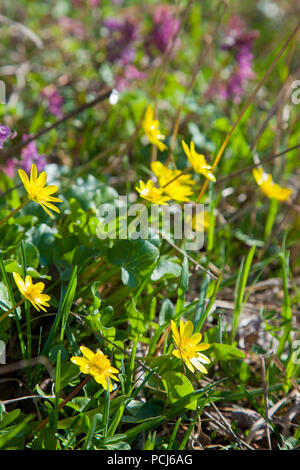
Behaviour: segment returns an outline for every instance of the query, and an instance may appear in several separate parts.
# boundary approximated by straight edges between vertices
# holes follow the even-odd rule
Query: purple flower
[[[10,138],[12,137],[12,134],[10,128],[4,125],[0,124],[0,148],[3,148],[3,144]]]
[[[37,147],[34,141],[30,141],[26,146],[22,148],[21,152],[21,156],[20,160],[14,159],[10,159],[6,165],[7,166],[1,167],[2,171],[12,178],[15,174],[16,168],[22,168],[25,172],[29,173],[31,169],[32,164],[35,163],[37,167],[38,172],[42,171],[45,167],[47,163],[45,154],[39,154]],[[32,135],[23,135],[22,138],[23,142],[26,142]]]
[[[116,76],[116,86],[117,90],[121,92],[129,87],[131,82],[135,80],[141,80],[145,78],[146,74],[145,73],[138,70],[134,65],[130,64],[129,64],[124,68],[124,72],[123,75],[120,75]]]
[[[52,84],[44,88],[41,93],[44,98],[45,96],[48,100],[48,107],[50,112],[54,115],[60,118],[63,116],[62,108],[63,104],[63,99],[61,95],[59,93],[56,87]]]
[[[162,5],[156,7],[153,17],[154,24],[153,33],[153,39],[156,46],[158,50],[162,52],[166,51],[177,32],[179,25],[178,21],[176,21],[171,13],[168,5]]]
[[[224,50],[235,50],[233,49],[239,50],[240,47],[245,45],[251,48],[254,40],[258,37],[258,31],[249,31],[246,26],[245,21],[240,16],[236,15],[230,19],[224,41],[221,47]]]
[[[138,29],[136,23],[132,20],[128,18],[123,19],[107,18],[103,23],[106,28],[108,29],[109,33],[107,45],[107,60],[112,63],[116,61],[120,61],[120,64],[124,66],[135,61],[136,52],[134,44],[138,37]]]
[[[234,69],[229,79],[225,82],[221,82],[217,86],[210,89],[207,94],[212,95],[213,92],[217,92],[223,99],[232,99],[234,103],[238,104],[242,101],[242,97],[245,91],[245,88],[248,82],[256,76],[253,70],[253,56],[252,52],[253,42],[258,35],[258,31],[249,31],[243,19],[238,16],[233,16],[229,22],[227,33],[221,48],[224,50],[231,51],[234,57],[235,63]]]
[[[173,16],[168,5],[158,5],[155,10],[153,16],[153,28],[150,34],[150,43],[152,40],[158,50],[163,53],[170,47],[179,27],[179,23]]]
[[[101,2],[101,0],[89,0],[89,4],[91,7],[95,7],[99,6],[99,5]]]
[[[38,172],[42,171],[45,167],[47,163],[46,160],[46,156],[43,154],[39,154],[37,147],[34,141],[30,141],[26,146],[22,148],[21,153],[21,159],[19,162],[20,168],[22,168],[25,172],[29,173],[33,163],[36,164]],[[32,135],[23,135],[22,138],[23,142],[26,142]]]

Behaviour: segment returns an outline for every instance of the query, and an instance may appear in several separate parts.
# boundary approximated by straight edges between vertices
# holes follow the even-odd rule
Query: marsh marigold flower
[[[105,356],[101,350],[99,350],[95,353],[88,348],[81,345],[80,349],[82,353],[85,357],[70,357],[72,362],[80,367],[80,371],[85,374],[89,374],[93,376],[97,383],[101,384],[106,391],[107,387],[107,380],[109,383],[109,389],[111,392],[113,387],[112,384],[111,379],[118,381],[120,380],[113,374],[119,373],[118,369],[112,367],[110,361],[106,355]]]
[[[214,182],[216,180],[214,176],[210,171],[212,167],[210,167],[212,166],[207,164],[205,157],[203,154],[198,154],[195,149],[195,145],[193,141],[190,144],[190,149],[187,144],[182,139],[182,145],[185,153],[189,161],[193,168],[196,173],[204,175],[207,179]]]
[[[150,142],[158,147],[160,151],[164,151],[167,147],[161,140],[165,138],[165,136],[160,133],[159,126],[159,121],[154,119],[154,113],[153,108],[149,105],[147,108],[144,119],[142,122],[142,126],[144,130],[146,135]]]
[[[20,177],[22,181],[27,192],[29,198],[41,205],[47,214],[51,216],[49,209],[53,210],[58,213],[60,213],[59,209],[51,202],[63,202],[62,200],[56,197],[50,196],[59,189],[54,185],[45,186],[46,184],[47,176],[46,172],[42,172],[38,178],[37,172],[37,168],[34,163],[31,168],[30,181],[24,170],[20,169],[18,171]]]
[[[284,201],[288,200],[292,192],[292,190],[288,188],[283,188],[279,185],[273,182],[272,175],[268,174],[263,171],[262,167],[253,170],[253,174],[256,181],[258,185],[266,196],[276,199],[279,201]]]
[[[18,273],[14,272],[13,275],[14,279],[19,290],[24,297],[31,302],[31,303],[39,312],[41,308],[44,312],[45,310],[44,306],[48,307],[50,306],[48,302],[50,300],[50,296],[42,293],[46,285],[42,282],[40,282],[33,284],[31,276],[29,275],[26,276],[25,281],[22,278]]]
[[[168,200],[171,198],[168,196],[163,196],[164,189],[160,188],[156,188],[152,180],[150,180],[146,183],[140,180],[139,183],[139,188],[137,185],[135,189],[139,192],[139,193],[141,197],[155,204],[157,204],[166,205]]]
[[[181,171],[179,170],[173,170],[165,166],[159,161],[155,161],[151,163],[151,168],[158,180],[159,184],[163,189],[166,194],[176,201],[181,202],[188,202],[190,197],[193,193],[191,187],[194,183],[190,175],[180,175]]]
[[[202,338],[202,333],[196,333],[192,335],[193,331],[193,325],[191,321],[187,321],[185,324],[181,319],[179,331],[173,319],[171,321],[171,327],[173,335],[173,338],[176,348],[172,353],[176,357],[183,360],[183,361],[191,372],[194,372],[194,368],[198,369],[203,373],[207,373],[207,371],[203,364],[209,364],[210,362],[209,358],[199,352],[207,349],[211,346],[205,343],[199,344]]]

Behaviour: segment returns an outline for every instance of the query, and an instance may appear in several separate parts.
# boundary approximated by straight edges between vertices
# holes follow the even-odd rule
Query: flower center
[[[109,359],[105,356],[101,356],[97,354],[96,355],[93,360],[89,363],[91,373],[96,375],[105,374],[107,373],[110,367],[110,363]]]

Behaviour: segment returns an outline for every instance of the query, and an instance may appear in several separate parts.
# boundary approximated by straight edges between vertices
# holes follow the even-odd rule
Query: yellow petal
[[[25,288],[27,289],[31,287],[33,283],[32,284],[32,279],[30,275],[27,275],[25,279]]]
[[[43,203],[40,204],[46,213],[51,217],[52,217],[52,214],[51,213]]]
[[[200,343],[200,342],[202,338],[202,334],[200,333],[195,333],[190,339],[190,343],[191,345],[195,345],[199,343]]]
[[[190,338],[193,332],[194,326],[193,328],[193,323],[190,321],[188,321],[185,323],[183,336],[186,337]]]
[[[14,272],[13,271],[13,276],[16,283],[19,289],[23,289],[25,288],[25,284],[22,278],[18,273]]]
[[[58,187],[55,185],[50,185],[44,188],[43,189],[43,195],[47,195],[48,196],[58,191]],[[46,176],[47,178],[47,175]]]
[[[24,170],[20,169],[19,168],[18,172],[21,180],[25,187],[26,190],[26,188],[29,184],[29,179],[27,175]]]
[[[80,349],[82,353],[88,360],[92,361],[94,358],[95,354],[88,348],[84,346],[80,346]]]
[[[181,142],[182,144],[182,148],[183,146],[184,151],[188,158],[191,156],[190,150],[186,143],[185,143],[183,139]]]
[[[47,180],[47,176],[46,172],[42,172],[37,179],[36,183],[38,186],[43,187],[45,186]],[[50,186],[47,188],[48,189]]]
[[[87,359],[83,358],[84,357],[80,357],[74,356],[76,357],[71,357],[71,359],[70,360],[75,364],[79,366],[87,366],[88,364],[88,363]]]
[[[54,211],[60,214],[60,210],[54,205],[50,203],[46,202],[43,203],[43,209],[44,207],[45,206]]]
[[[35,183],[37,182],[37,168],[35,164],[32,164],[30,176],[30,182]]]

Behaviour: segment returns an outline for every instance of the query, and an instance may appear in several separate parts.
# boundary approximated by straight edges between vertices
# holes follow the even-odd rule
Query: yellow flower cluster
[[[176,201],[181,202],[189,202],[189,196],[193,195],[193,192],[191,188],[195,182],[192,180],[191,175],[187,175],[183,174],[180,170],[173,170],[168,168],[158,161],[151,162],[151,168],[153,172],[156,176],[158,180],[160,186],[168,196]]]
[[[136,189],[139,193],[141,197],[155,204],[167,204],[167,201],[171,199],[178,202],[189,202],[194,192],[192,188],[195,182],[190,175],[185,174],[185,171],[181,171],[176,169],[173,170],[167,166],[163,165],[160,161],[154,161],[151,165],[151,169],[157,178],[159,187],[155,187],[151,179],[145,183],[139,180],[139,186],[136,186]],[[154,119],[154,113],[153,108],[149,105],[146,111],[142,126],[145,133],[148,138],[149,142],[158,147],[161,152],[168,148],[162,141],[165,137],[161,133],[159,129],[160,124],[158,119]],[[193,170],[197,173],[214,182],[215,178],[211,171],[211,166],[207,164],[205,156],[196,152],[194,142],[190,142],[190,147],[182,140],[183,149]]]

